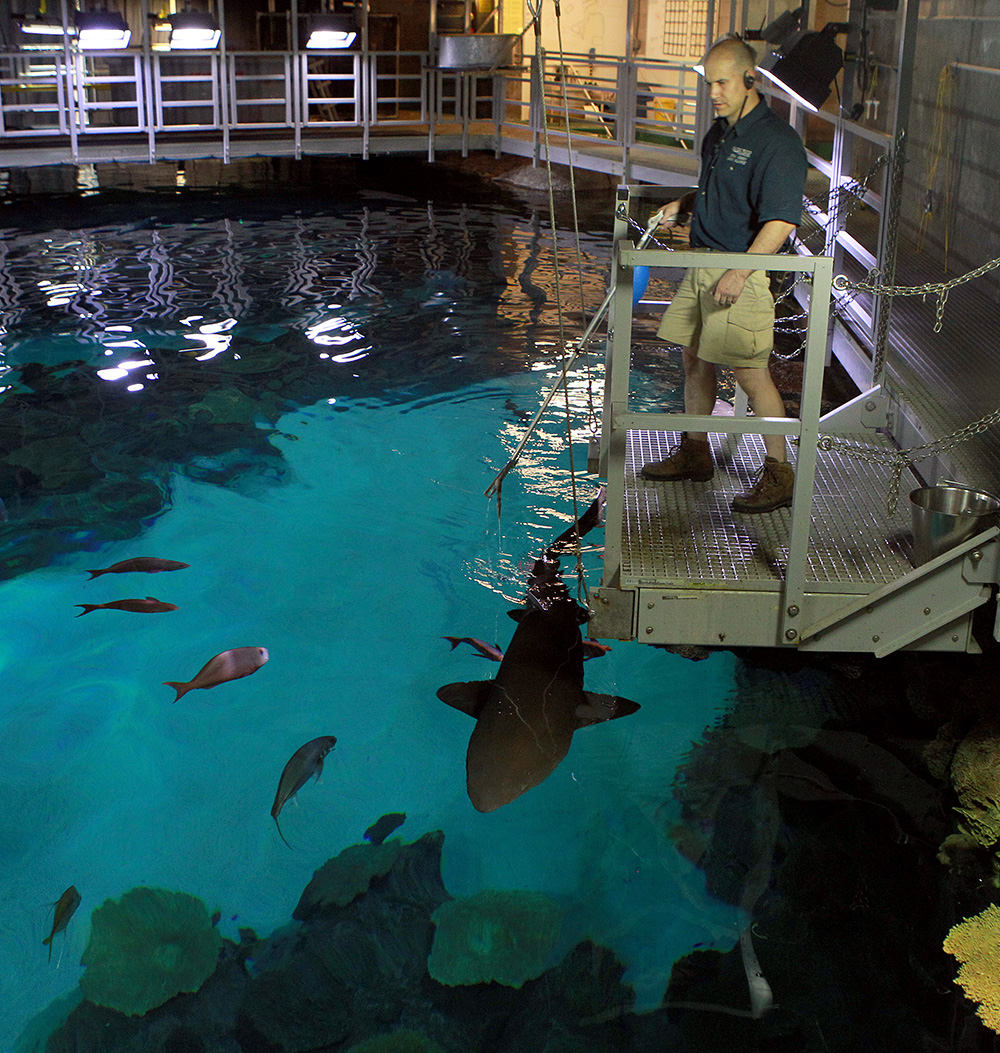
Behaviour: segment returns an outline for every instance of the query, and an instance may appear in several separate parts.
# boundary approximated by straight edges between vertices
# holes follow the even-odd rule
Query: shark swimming
[[[476,810],[489,812],[509,803],[546,779],[566,755],[578,728],[634,713],[640,706],[625,698],[588,692],[584,689],[584,650],[580,628],[588,619],[588,611],[573,600],[559,574],[559,554],[600,521],[603,499],[603,490],[584,515],[547,548],[531,569],[525,607],[508,613],[518,623],[494,680],[447,684],[436,692],[439,699],[477,720],[468,745],[466,765],[468,795]]]

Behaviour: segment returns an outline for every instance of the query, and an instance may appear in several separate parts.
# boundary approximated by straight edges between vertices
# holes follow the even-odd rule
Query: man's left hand
[[[714,300],[721,306],[730,306],[735,304],[743,290],[748,276],[752,272],[737,270],[728,270],[722,276],[717,283],[713,293]]]

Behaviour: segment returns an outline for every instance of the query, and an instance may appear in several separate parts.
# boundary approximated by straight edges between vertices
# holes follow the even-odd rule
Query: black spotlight
[[[772,56],[777,60],[772,62],[764,61],[760,67],[762,72],[778,86],[786,91],[810,109],[818,110],[829,96],[834,79],[844,64],[844,54],[834,38],[840,32],[847,32],[848,25],[844,23],[829,23],[821,31],[804,33],[784,56]]]
[[[799,7],[795,9],[783,12],[763,29],[759,37],[776,49],[781,49],[799,29],[803,8]]]

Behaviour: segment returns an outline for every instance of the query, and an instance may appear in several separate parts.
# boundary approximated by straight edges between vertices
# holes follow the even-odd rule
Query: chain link
[[[887,501],[887,513],[891,518],[897,507],[902,474],[916,463],[947,451],[967,441],[1000,422],[1000,409],[995,411],[957,430],[948,436],[904,450],[887,450],[869,446],[853,441],[826,435],[819,437],[817,448],[824,451],[837,450],[844,454],[869,463],[892,466],[892,476]]]
[[[982,276],[1000,267],[1000,256],[965,274],[946,282],[930,283],[914,286],[901,286],[880,283],[881,272],[877,270],[871,271],[865,280],[853,283],[844,275],[837,275],[832,284],[837,291],[853,290],[867,292],[888,297],[919,295],[925,297],[929,295],[937,295],[936,318],[934,332],[939,333],[942,329],[944,309],[951,289]]]

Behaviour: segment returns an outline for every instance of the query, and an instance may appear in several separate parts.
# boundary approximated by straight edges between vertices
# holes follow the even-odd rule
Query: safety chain
[[[938,440],[913,447],[907,450],[884,450],[832,436],[820,436],[816,448],[826,451],[835,450],[871,464],[892,465],[892,477],[887,499],[887,513],[890,517],[896,512],[902,475],[907,468],[912,468],[915,463],[937,455],[958,446],[1000,422],[1000,410],[996,410],[977,421],[964,426],[950,435]]]
[[[882,273],[876,269],[870,272],[865,280],[853,283],[844,275],[837,275],[833,281],[833,287],[839,291],[851,290],[863,291],[888,297],[916,295],[924,296],[933,295],[938,296],[934,333],[941,333],[944,310],[951,289],[988,273],[1000,267],[1000,256],[963,275],[946,282],[931,283],[915,286],[882,285],[878,281]]]

